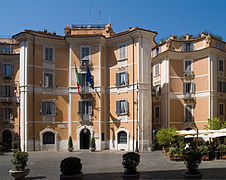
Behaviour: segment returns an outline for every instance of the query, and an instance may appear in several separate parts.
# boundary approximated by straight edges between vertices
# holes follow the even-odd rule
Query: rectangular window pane
[[[185,108],[185,121],[189,122],[192,121],[192,106],[190,105],[186,105]]]
[[[81,51],[82,49],[81,58],[83,60],[89,60],[90,50],[90,48],[88,47],[82,47]]]
[[[12,75],[11,70],[11,64],[5,64],[5,75],[7,76],[11,76]]]
[[[42,114],[45,115],[55,115],[56,113],[56,106],[55,102],[49,101],[43,101],[42,104]]]
[[[224,115],[224,104],[220,104],[220,113],[219,111],[220,115]]]
[[[155,118],[158,119],[159,119],[159,109],[160,111],[159,107],[155,107]]]
[[[222,71],[223,71],[224,67],[223,69],[223,61],[221,60],[219,60],[219,70]]]
[[[44,73],[44,87],[53,87],[53,74],[49,73]]]
[[[155,76],[158,75],[159,75],[159,64],[155,65]]]
[[[192,61],[185,61],[185,72],[189,72],[187,73],[191,72],[191,67]]]

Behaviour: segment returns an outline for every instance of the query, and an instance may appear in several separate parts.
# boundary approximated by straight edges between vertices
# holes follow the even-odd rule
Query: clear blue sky
[[[26,29],[39,30],[48,29],[49,32],[57,31],[57,34],[64,35],[64,29],[65,25],[77,24],[90,22],[90,6],[92,6],[91,13],[91,23],[109,23],[109,18],[115,32],[119,32],[135,26],[143,28],[147,28],[158,32],[157,41],[172,34],[179,35],[184,35],[187,33],[195,35],[205,30],[209,31],[222,37],[226,42],[226,0],[6,0],[2,0],[0,8],[1,25],[0,28],[0,37],[9,37]]]

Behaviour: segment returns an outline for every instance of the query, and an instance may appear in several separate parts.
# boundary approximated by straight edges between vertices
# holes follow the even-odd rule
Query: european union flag
[[[89,82],[92,88],[93,89],[94,89],[94,85],[93,76],[91,75],[89,67],[87,65],[87,72],[86,81]]]

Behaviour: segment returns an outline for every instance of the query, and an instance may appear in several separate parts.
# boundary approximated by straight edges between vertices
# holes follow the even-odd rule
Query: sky
[[[166,38],[173,34],[180,36],[187,34],[197,35],[204,31],[208,31],[220,36],[226,41],[226,0],[6,0],[8,1],[1,0],[0,13],[1,20],[0,33],[0,38],[10,38],[15,34],[23,31],[26,29],[38,30],[37,31],[46,29],[50,32],[55,32],[60,35],[64,35],[64,28],[68,23],[71,27],[72,24],[105,24],[110,22],[115,32],[120,32],[132,27],[138,27],[159,32],[155,40],[159,42],[162,38]]]

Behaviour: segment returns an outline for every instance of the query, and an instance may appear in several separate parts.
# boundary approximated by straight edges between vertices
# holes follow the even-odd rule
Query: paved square
[[[59,152],[29,152],[29,159],[28,166],[31,170],[27,178],[28,179],[58,180],[60,175],[60,168],[59,168],[61,160],[67,157],[72,156],[78,157],[82,159],[84,178],[82,178],[86,180],[91,179],[104,179],[121,179],[121,174],[123,171],[121,161],[122,163],[122,155],[126,152],[114,152],[110,151],[94,152],[85,151],[75,152],[70,153],[65,151],[61,151]],[[182,173],[185,169],[184,162],[177,162],[171,161],[159,151],[140,153],[141,157],[141,161],[138,169],[141,175],[139,179],[183,179]],[[214,160],[216,161],[202,162],[200,166],[200,171],[204,173],[203,179],[226,179],[226,160]],[[6,153],[0,157],[0,180],[12,180],[11,176],[7,173],[9,169],[13,168],[13,165],[11,163],[12,153]]]

